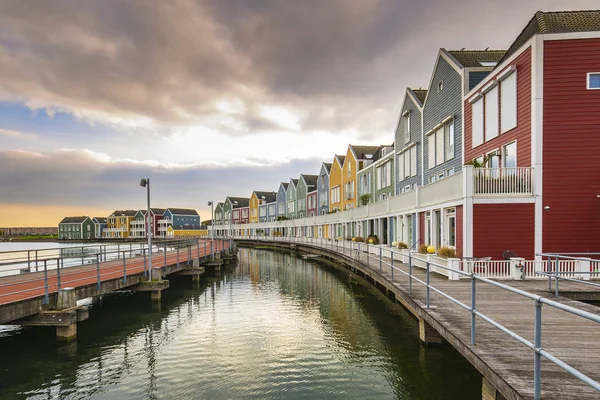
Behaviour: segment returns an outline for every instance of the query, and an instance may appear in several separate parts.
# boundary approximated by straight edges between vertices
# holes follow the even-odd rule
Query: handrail
[[[394,279],[394,271],[399,272],[409,277],[409,296],[412,297],[412,282],[416,281],[426,287],[426,308],[430,309],[430,289],[439,294],[471,313],[471,344],[476,345],[476,317],[480,318],[499,330],[526,346],[534,352],[534,399],[539,400],[541,396],[541,357],[545,358],[583,382],[600,391],[600,383],[551,354],[542,348],[542,306],[545,305],[591,321],[600,324],[600,316],[514,287],[486,278],[481,277],[474,273],[467,273],[427,260],[426,265],[426,282],[412,275],[412,256],[409,252],[409,273],[393,265],[394,255],[399,253],[391,248],[386,248],[390,256],[390,262],[385,261],[381,249],[378,255],[370,252],[369,244],[366,244],[367,250],[367,265],[369,269],[376,270],[369,262],[369,256],[378,257],[381,273],[384,264],[390,267],[392,283]],[[530,341],[486,315],[476,309],[476,285],[477,281],[499,288],[534,301],[535,309],[534,342]],[[471,307],[430,284],[431,265],[457,274],[470,277],[471,281]],[[348,246],[344,244],[345,240],[327,240],[323,247],[323,238],[309,238],[309,240],[299,237],[243,236],[233,236],[233,238],[255,240],[293,242],[301,242],[315,247],[330,248],[342,254],[347,255],[346,250],[350,251],[351,258],[355,242],[350,241]],[[357,243],[357,250],[362,250],[365,246],[361,243]],[[385,275],[381,274],[382,278],[389,280]],[[400,253],[403,258],[407,256]]]

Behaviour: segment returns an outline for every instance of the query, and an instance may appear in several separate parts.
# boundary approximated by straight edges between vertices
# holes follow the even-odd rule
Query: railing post
[[[390,251],[391,263],[390,271],[391,269],[391,277],[393,283],[394,281],[394,253],[391,249]]]
[[[28,271],[31,272],[30,259],[30,252],[28,249],[27,253],[27,257],[28,261],[27,260],[28,267]]]
[[[100,255],[96,254],[96,265],[97,283],[97,289],[99,292],[101,288],[100,271]]]
[[[534,399],[539,400],[541,397],[541,356],[540,352],[542,348],[542,304],[539,299],[536,299],[535,304],[535,315],[534,338]]]
[[[60,266],[60,259],[57,258],[57,287],[59,291],[61,288],[61,283]]]
[[[556,255],[555,260],[555,296],[558,297],[559,293],[559,257],[560,256]]]
[[[147,279],[148,274],[147,273],[147,266],[146,253],[146,249],[142,249],[143,256],[144,262],[144,275]]]
[[[471,272],[471,344],[474,345],[476,344],[476,287],[476,281],[475,274]]]
[[[118,246],[117,250],[118,258],[120,257],[120,243],[116,246]]]
[[[125,255],[126,251],[123,251],[123,283],[126,283],[126,259]]]
[[[36,249],[35,254],[35,260],[36,268],[36,272],[38,272],[38,252]]]
[[[45,290],[44,299],[43,304],[49,305],[49,286],[47,268],[47,262],[48,261],[44,260],[44,274]],[[36,259],[36,263],[37,265],[37,261]]]
[[[552,291],[552,287],[551,264],[551,256],[548,256],[547,259],[546,271],[545,271],[548,277],[548,292],[550,292]]]
[[[430,263],[428,260],[426,263],[426,308],[429,309],[430,307]]]
[[[412,297],[412,256],[409,249],[409,296]]]
[[[382,249],[383,248],[379,247],[379,253],[380,269],[380,273],[382,273]]]
[[[179,247],[178,244],[176,248],[177,254],[177,268],[179,268],[179,258],[180,260],[179,253]]]
[[[164,258],[164,267],[166,270],[167,262],[167,246],[165,242],[164,247],[164,252],[163,250]]]

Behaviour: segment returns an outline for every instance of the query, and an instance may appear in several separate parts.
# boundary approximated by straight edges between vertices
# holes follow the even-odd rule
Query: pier
[[[240,237],[235,240],[240,247],[273,246],[329,259],[367,280],[392,299],[400,303],[418,320],[421,340],[425,344],[435,344],[446,340],[482,374],[482,399],[596,399],[600,397],[600,349],[597,344],[600,330],[600,308],[577,300],[597,300],[600,293],[600,287],[569,281],[560,282],[560,294],[556,296],[554,287],[548,288],[548,280],[491,280],[472,273],[465,279],[451,280],[433,270],[443,266],[427,263],[426,268],[417,268],[413,261],[387,247],[367,246],[361,243],[300,238]]]
[[[162,291],[169,288],[169,282],[166,277],[172,274],[190,276],[196,282],[207,268],[218,274],[225,263],[235,261],[235,256],[231,241],[190,239],[168,242],[162,252],[152,251],[152,279],[149,281],[149,265],[146,248],[140,252],[124,251],[115,259],[104,261],[110,253],[105,250],[91,255],[97,262],[75,266],[61,267],[66,263],[60,258],[47,258],[42,261],[42,268],[35,272],[29,272],[31,265],[26,269],[16,269],[17,274],[0,277],[0,324],[16,324],[30,326],[55,326],[58,340],[67,341],[75,339],[77,322],[88,318],[87,308],[77,305],[77,300],[93,297],[119,290],[131,290],[150,293],[150,300],[160,302]],[[19,262],[14,259],[5,264],[18,266]],[[27,258],[19,263],[26,264]]]

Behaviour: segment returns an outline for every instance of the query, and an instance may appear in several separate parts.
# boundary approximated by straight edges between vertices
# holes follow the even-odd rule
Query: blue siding
[[[317,190],[318,214],[320,215],[329,213],[329,173],[324,165],[322,163],[317,182]],[[321,201],[322,193],[325,199],[325,204],[321,205]]]
[[[163,216],[165,219],[169,219],[173,216],[171,212],[167,209],[164,213]]]
[[[424,183],[428,184],[430,176],[436,176],[443,171],[454,168],[454,172],[459,172],[462,167],[462,142],[463,138],[462,95],[462,79],[460,74],[441,56],[439,56],[434,76],[431,83],[423,110],[423,126],[424,134],[426,134],[448,117],[452,116],[454,119],[454,155],[453,159],[446,161],[439,165],[429,169],[428,151],[428,136],[424,136],[423,141],[424,177]],[[443,90],[438,92],[438,83],[443,80]]]
[[[297,204],[295,204],[297,199],[296,192],[296,188],[294,185],[294,183],[290,180],[287,191],[286,196],[287,202],[294,201],[294,212],[289,212],[288,213],[286,209],[286,214],[288,218],[296,218],[297,216]],[[286,203],[286,207],[287,209],[287,205]]]
[[[280,183],[279,189],[276,196],[277,206],[277,216],[284,216],[287,214],[287,210],[286,206],[287,202],[287,194],[285,189],[283,185],[281,184]],[[284,205],[283,209],[278,205],[281,203],[285,204]]]
[[[260,204],[258,208],[258,212],[259,222],[268,222],[267,208],[267,204]],[[264,212],[264,216],[261,216],[261,211]]]
[[[200,227],[200,218],[199,216],[187,215],[174,215],[173,218],[173,226],[176,227]]]
[[[419,107],[414,101],[407,91],[395,135],[395,148],[396,152],[395,159],[395,178],[397,183],[396,190],[396,194],[400,194],[406,185],[421,185],[422,167],[422,141],[421,118],[421,111]],[[408,146],[416,142],[417,150],[417,175],[406,179],[400,178],[399,170],[398,153]],[[407,143],[404,138],[405,133],[403,115],[407,110],[410,114],[410,141]]]
[[[491,71],[472,71],[470,72],[469,73],[469,91],[472,89],[484,79],[490,72]]]

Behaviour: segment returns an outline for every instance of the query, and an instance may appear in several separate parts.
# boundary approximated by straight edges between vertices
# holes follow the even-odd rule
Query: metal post
[[[126,265],[125,250],[123,253],[123,283],[126,283]]]
[[[555,258],[555,296],[558,297],[559,293],[559,263],[558,254]]]
[[[474,345],[476,344],[476,313],[475,315],[476,307],[476,282],[475,275],[471,272],[471,344]]]
[[[47,262],[48,261],[44,260],[44,271],[45,291],[44,300],[43,304],[49,304],[49,286],[48,279],[47,266]]]
[[[146,249],[142,249],[143,256],[144,262],[144,275],[147,279],[148,276],[147,269],[146,250]]]
[[[164,267],[166,270],[167,262],[167,246],[165,243],[164,248],[164,253],[163,251],[164,257]]]
[[[97,282],[97,288],[98,292],[101,288],[100,271],[100,258],[98,254],[96,254],[96,264]]]
[[[409,296],[413,297],[412,296],[412,256],[409,250]]]
[[[177,254],[177,268],[179,268],[179,248],[178,244],[176,248]]]
[[[28,266],[28,271],[31,272],[30,259],[30,252],[28,249],[27,254],[28,262],[27,260]]]
[[[391,275],[392,283],[394,280],[394,253],[391,249],[390,251],[391,261],[391,265],[390,269],[391,271]]]
[[[551,258],[549,255],[547,258],[547,267],[545,272],[547,273],[548,277],[548,292],[551,292],[552,290],[552,278],[550,273],[551,271]]]
[[[539,299],[535,301],[535,315],[534,338],[534,399],[539,400],[541,397],[541,356],[540,352],[542,347],[542,304]]]
[[[379,253],[380,269],[380,274],[382,271],[382,249],[383,248],[379,247]]]
[[[430,264],[428,261],[426,264],[426,308],[429,309],[430,307]]]
[[[36,269],[36,273],[38,270],[38,252],[36,249],[35,254],[35,259]]]
[[[81,265],[85,264],[84,263],[84,248],[82,245],[81,250]]]
[[[61,287],[61,283],[60,266],[60,259],[57,259],[57,287],[59,291]]]
[[[118,246],[117,250],[118,260],[120,257],[120,244],[116,245]]]

